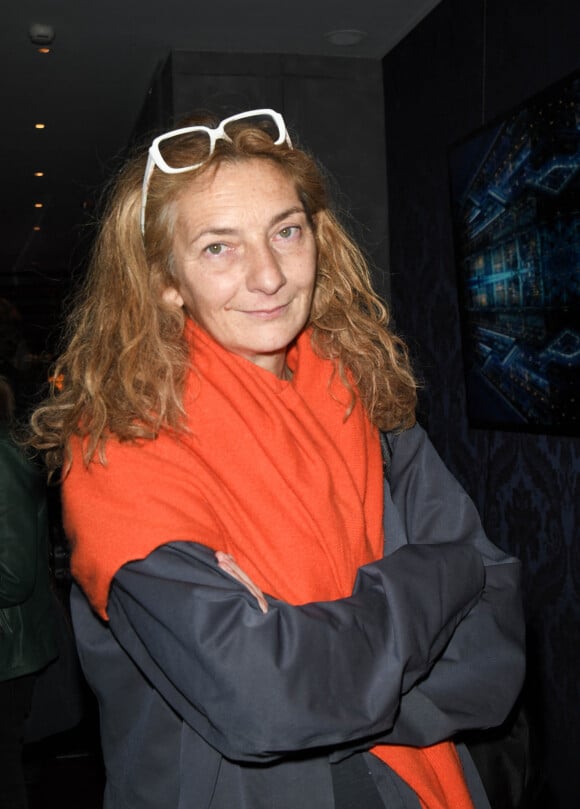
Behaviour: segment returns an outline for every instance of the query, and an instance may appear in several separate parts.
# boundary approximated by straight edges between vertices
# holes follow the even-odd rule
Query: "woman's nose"
[[[254,247],[250,252],[247,258],[248,262],[247,275],[247,286],[250,291],[256,291],[263,292],[270,295],[275,294],[286,282],[286,278],[282,270],[280,263],[280,259],[270,245],[260,245]]]

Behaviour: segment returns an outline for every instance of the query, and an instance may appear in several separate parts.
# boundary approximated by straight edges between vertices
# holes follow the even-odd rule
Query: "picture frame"
[[[580,71],[569,76],[449,147],[450,192],[465,374],[467,413],[470,426],[541,433],[580,435]]]

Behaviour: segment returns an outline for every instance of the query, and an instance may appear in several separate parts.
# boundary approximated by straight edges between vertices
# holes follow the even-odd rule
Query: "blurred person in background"
[[[5,809],[26,809],[28,804],[22,756],[26,721],[30,709],[36,676],[58,655],[54,630],[49,574],[47,509],[44,477],[15,444],[10,435],[14,411],[14,392],[7,378],[0,376],[0,808]]]

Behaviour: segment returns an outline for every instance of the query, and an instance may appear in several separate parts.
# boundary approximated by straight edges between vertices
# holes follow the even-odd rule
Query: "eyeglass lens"
[[[162,140],[158,143],[158,148],[162,158],[171,168],[183,168],[192,164],[192,162],[202,162],[209,156],[211,148],[211,139],[209,133],[201,130],[182,134]]]
[[[241,120],[234,120],[225,125],[225,132],[230,136],[238,129],[250,127],[258,128],[266,132],[274,142],[278,139],[280,135],[278,124],[270,115],[262,114],[245,118]]]

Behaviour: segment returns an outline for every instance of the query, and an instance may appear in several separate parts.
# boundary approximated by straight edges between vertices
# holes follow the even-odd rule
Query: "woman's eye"
[[[279,231],[279,236],[283,239],[289,239],[296,235],[300,229],[298,226],[288,226]]]
[[[214,243],[205,248],[205,252],[211,255],[220,255],[225,249],[225,245],[221,243]]]

